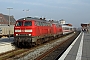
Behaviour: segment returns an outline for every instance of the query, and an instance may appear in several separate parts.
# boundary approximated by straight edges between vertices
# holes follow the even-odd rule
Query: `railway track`
[[[0,58],[1,60],[5,60],[16,56],[25,52],[29,50],[27,49],[14,49],[16,50],[9,51],[5,53],[0,54]]]
[[[58,59],[65,51],[74,40],[79,34],[81,32],[77,32],[77,33],[65,41],[64,41],[60,44],[56,46],[52,49],[51,49],[42,55],[36,58],[36,60],[58,60]]]
[[[44,58],[47,56],[48,56],[49,53],[45,53],[48,52],[52,53],[49,51],[52,51],[50,50],[55,51],[53,50],[57,48],[64,43],[66,42],[64,41],[66,41],[71,38],[71,37],[75,35],[75,33],[73,33],[67,36],[62,37],[62,38],[51,41],[47,43],[45,43],[41,45],[31,48],[27,49],[16,49],[3,54],[0,54],[0,59],[4,60],[8,59],[6,60],[10,60],[11,58],[11,60],[16,59],[16,60],[20,59],[24,60],[25,58],[27,60],[32,59],[32,60],[36,59],[40,60],[38,59]],[[40,57],[41,57],[42,58],[40,58]]]

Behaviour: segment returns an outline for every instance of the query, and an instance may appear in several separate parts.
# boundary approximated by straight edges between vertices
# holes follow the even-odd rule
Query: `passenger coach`
[[[71,26],[66,25],[62,25],[62,29],[63,35],[66,34],[68,34],[74,32],[74,28]]]

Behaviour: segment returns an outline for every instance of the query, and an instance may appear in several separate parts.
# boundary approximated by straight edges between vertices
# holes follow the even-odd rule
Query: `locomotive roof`
[[[35,17],[27,17],[19,19],[16,21],[28,20],[33,20],[37,21],[48,22],[44,19],[37,18]]]
[[[33,20],[43,22],[52,23],[57,24],[59,22],[55,21],[48,21],[43,18],[42,20],[42,18],[32,17],[26,17],[24,18],[19,19],[16,21],[20,21],[27,20],[28,21]]]

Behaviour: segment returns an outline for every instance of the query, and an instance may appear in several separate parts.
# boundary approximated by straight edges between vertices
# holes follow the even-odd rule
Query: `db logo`
[[[25,32],[25,30],[21,30],[21,32]]]

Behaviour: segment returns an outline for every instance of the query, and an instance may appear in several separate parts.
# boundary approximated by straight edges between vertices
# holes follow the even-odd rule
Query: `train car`
[[[74,28],[71,26],[66,25],[62,25],[62,29],[63,35],[68,34],[74,32]]]
[[[60,24],[58,22],[50,21],[52,25],[52,31],[54,32],[52,32],[55,38],[56,37],[57,38],[61,36],[62,34],[62,28]]]
[[[11,37],[12,36],[14,35],[14,25],[7,26],[5,25],[1,25],[0,28],[0,37],[8,37],[9,35],[9,33]],[[10,30],[10,33],[9,32]]]
[[[61,31],[62,32],[61,26],[57,25],[59,24],[52,23],[48,21],[44,20],[46,19],[41,19],[29,17],[25,18],[22,18],[16,21],[16,23],[14,29],[14,42],[17,46],[21,46],[22,45],[26,46],[31,45],[29,46],[34,45],[35,45],[43,43],[49,40],[55,38],[53,37],[58,37],[61,33],[62,35]]]

